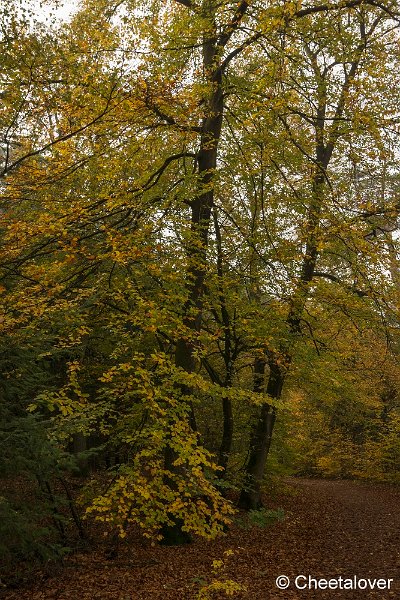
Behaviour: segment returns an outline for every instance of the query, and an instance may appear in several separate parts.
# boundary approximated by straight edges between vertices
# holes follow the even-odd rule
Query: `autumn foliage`
[[[65,547],[69,520],[83,537],[87,520],[94,518],[122,538],[136,525],[151,539],[174,544],[196,534],[211,539],[225,532],[234,515],[236,498],[244,509],[260,509],[264,487],[276,473],[294,473],[398,482],[400,453],[399,352],[399,264],[398,260],[400,64],[396,2],[249,2],[173,0],[82,1],[69,20],[41,22],[9,0],[1,10],[0,149],[1,238],[0,287],[2,446],[9,447],[4,477],[33,475],[43,502],[42,517]],[[83,475],[81,490],[73,495],[68,487],[71,473]],[[7,519],[12,519],[13,499],[3,497]],[[37,450],[27,456],[26,442],[30,435]],[[42,536],[39,530],[26,534],[32,542]]]

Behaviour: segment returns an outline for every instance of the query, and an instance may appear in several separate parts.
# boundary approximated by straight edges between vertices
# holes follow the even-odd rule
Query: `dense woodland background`
[[[114,544],[138,525],[149,538],[177,544],[196,534],[210,539],[224,532],[235,515],[235,505],[262,515],[262,493],[283,474],[399,482],[400,446],[399,350],[400,71],[399,14],[395,1],[352,0],[339,2],[175,0],[84,0],[68,21],[57,21],[46,4],[47,21],[35,17],[36,6],[7,0],[0,7],[0,158],[1,230],[0,281],[1,452],[0,551],[8,572],[15,563],[33,564],[63,555],[99,519]]]

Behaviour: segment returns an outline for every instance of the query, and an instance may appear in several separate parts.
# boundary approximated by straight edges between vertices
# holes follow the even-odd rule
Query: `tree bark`
[[[239,507],[249,510],[257,509],[262,506],[261,499],[261,486],[264,474],[266,462],[270,448],[274,426],[276,418],[276,409],[273,405],[266,403],[261,406],[258,417],[251,430],[249,446],[249,454],[246,466],[246,474],[244,484],[242,488],[239,500]],[[285,370],[280,366],[276,359],[271,359],[269,362],[270,373],[267,388],[267,392],[271,398],[277,399],[280,397],[286,374]],[[256,358],[254,368],[254,391],[258,392],[262,392],[264,387],[264,373],[266,364],[266,360],[261,358]]]
[[[221,36],[218,36],[215,15],[216,8],[213,2],[204,2],[204,16],[210,27],[203,41],[203,70],[208,80],[210,92],[205,104],[206,110],[202,123],[199,150],[197,154],[198,172],[198,191],[196,196],[191,202],[191,234],[187,250],[188,265],[186,275],[187,300],[183,309],[183,323],[193,334],[177,339],[175,355],[175,365],[190,373],[195,370],[194,341],[196,333],[200,331],[201,325],[205,279],[207,267],[207,249],[211,216],[214,200],[213,182],[217,165],[218,147],[221,135],[224,105],[222,84],[221,51],[229,38],[221,45]],[[188,534],[182,530],[183,523],[176,521],[173,526],[164,528],[162,532],[165,544],[180,544],[188,541]],[[164,456],[165,469],[173,473],[178,469],[175,464],[176,452],[167,444]],[[193,408],[190,408],[190,422],[193,427],[195,420]],[[179,392],[183,397],[189,390],[184,386]]]

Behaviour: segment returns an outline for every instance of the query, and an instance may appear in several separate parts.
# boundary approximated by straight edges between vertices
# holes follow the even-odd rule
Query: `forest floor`
[[[286,479],[284,489],[264,499],[268,508],[283,508],[285,517],[266,527],[242,528],[236,525],[222,538],[212,542],[197,540],[188,546],[174,547],[152,546],[138,537],[124,542],[117,557],[111,560],[105,558],[103,546],[69,556],[57,572],[38,575],[29,585],[12,590],[5,590],[0,596],[9,600],[192,600],[197,598],[201,585],[212,580],[212,560],[224,559],[225,566],[216,577],[221,581],[230,579],[248,588],[234,597],[249,600],[288,600],[312,598],[328,599],[400,599],[400,488],[390,486],[346,481]],[[322,590],[296,589],[294,581],[297,575],[311,576],[316,579],[348,578],[393,579],[390,590],[364,590],[334,589]],[[280,575],[286,575],[292,581],[288,589],[279,591],[274,581]],[[211,598],[226,598],[225,593],[218,593]],[[233,550],[233,554],[224,558],[225,550]],[[309,580],[302,579],[298,581],[302,585]]]

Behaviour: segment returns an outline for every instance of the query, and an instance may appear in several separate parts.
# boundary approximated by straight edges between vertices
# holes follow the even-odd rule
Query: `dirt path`
[[[365,591],[338,590],[294,591],[292,585],[286,592],[279,592],[270,579],[270,592],[254,597],[267,598],[380,598],[400,598],[400,489],[342,481],[296,480],[295,487],[300,492],[291,508],[292,512],[273,543],[284,546],[284,550],[279,549],[278,554],[271,557],[271,569],[275,574],[279,569],[292,580],[299,574],[327,579],[340,577],[349,578],[354,576],[367,579],[393,579],[391,590]],[[299,583],[304,586],[305,580],[301,579]]]
[[[226,562],[225,576],[247,587],[247,591],[236,597],[248,600],[288,600],[312,598],[328,599],[400,599],[400,488],[344,481],[329,481],[298,479],[290,481],[291,493],[267,499],[268,506],[285,509],[285,519],[267,528],[242,529],[235,527],[223,539],[210,543],[198,541],[188,546],[176,548],[154,547],[138,538],[126,543],[117,559],[106,561],[102,549],[69,557],[63,570],[51,577],[38,580],[29,589],[9,590],[2,597],[13,600],[195,600],[201,580],[210,580],[212,560],[221,558],[225,550],[230,549],[236,552]],[[361,590],[339,589],[351,585],[346,581],[355,576],[364,580],[393,579],[389,589]],[[295,577],[304,576],[297,580],[300,587],[307,584],[309,575],[318,580],[336,578],[338,589],[296,589]],[[280,590],[274,585],[278,575],[290,577],[291,583],[288,589]],[[227,598],[223,595],[212,598]]]

